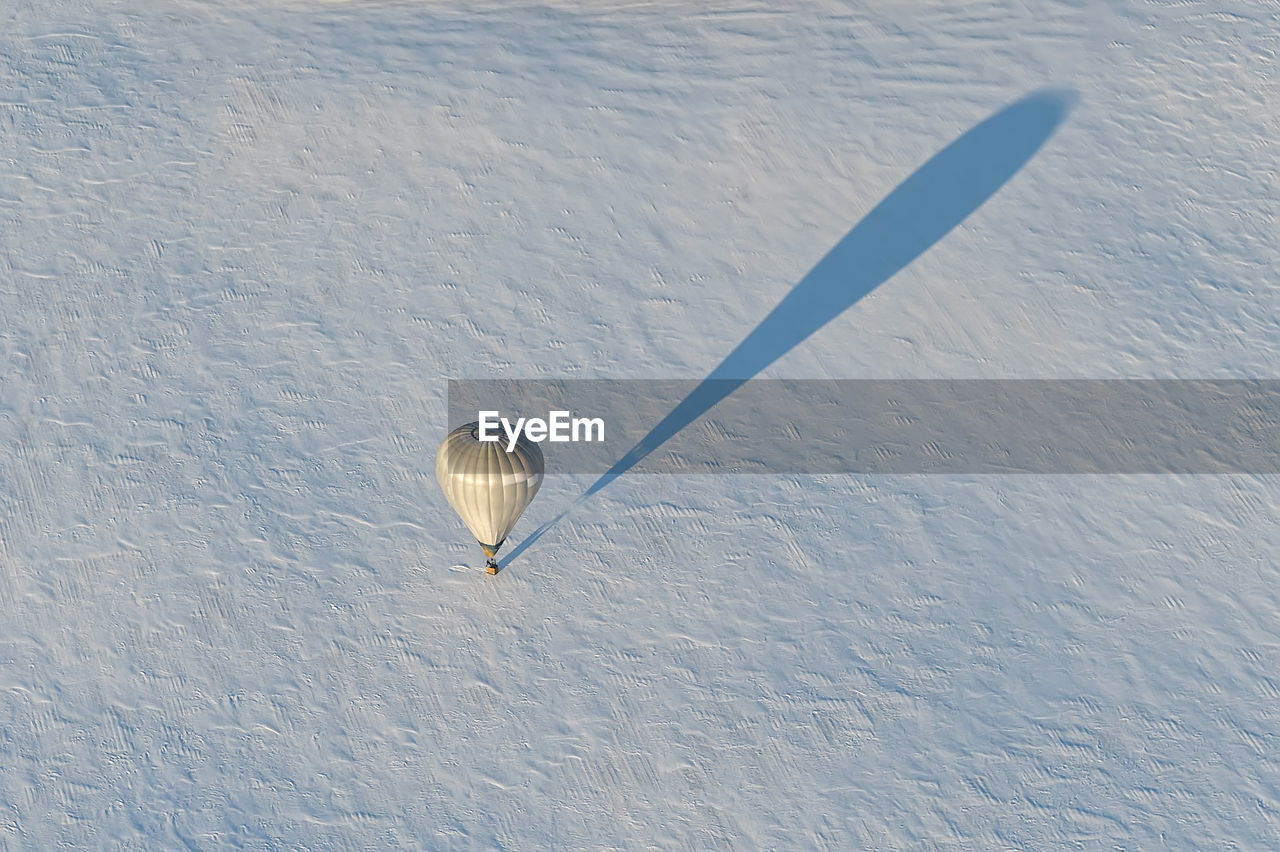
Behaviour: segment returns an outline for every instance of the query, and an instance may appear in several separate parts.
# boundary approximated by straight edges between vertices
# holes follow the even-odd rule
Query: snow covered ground
[[[762,373],[771,378],[1274,378],[1280,375],[1276,231],[1280,218],[1280,13],[1259,2],[809,2],[210,2],[9,0],[0,18],[0,847],[249,848],[1269,848],[1280,838],[1280,482],[1273,476],[624,476],[571,512],[492,578],[432,477],[449,377],[702,378],[869,212],[945,146],[1019,98],[1044,89],[1072,92],[1072,108],[1035,156],[954,231]],[[551,476],[513,536],[518,540],[571,505],[594,478]]]

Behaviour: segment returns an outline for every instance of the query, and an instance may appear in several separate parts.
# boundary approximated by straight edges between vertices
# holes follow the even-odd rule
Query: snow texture
[[[620,476],[575,506],[593,478],[550,475],[512,542],[570,510],[492,578],[435,485],[432,456],[445,431],[446,378],[704,378],[869,213],[941,150],[1022,97],[1049,90],[1071,94],[1071,108],[1033,156],[955,228],[760,372],[770,378],[1272,378],[1280,376],[1278,11],[1261,2],[797,2],[252,2],[9,0],[0,22],[0,848],[820,848],[1271,848],[1280,834],[1280,484],[1274,476]]]

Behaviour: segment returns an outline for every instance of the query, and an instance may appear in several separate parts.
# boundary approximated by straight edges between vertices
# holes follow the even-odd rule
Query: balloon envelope
[[[505,439],[489,442],[478,440],[478,423],[469,423],[454,430],[447,435],[437,453],[436,466],[437,480],[448,501],[490,557],[496,552],[539,489],[545,472],[544,458],[540,448],[522,435],[513,449],[508,453]]]

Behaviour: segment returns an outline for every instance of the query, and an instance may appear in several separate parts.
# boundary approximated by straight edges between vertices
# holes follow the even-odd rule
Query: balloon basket
[[[485,566],[486,572],[491,575],[496,575],[499,571],[499,565],[492,559],[488,559]]]

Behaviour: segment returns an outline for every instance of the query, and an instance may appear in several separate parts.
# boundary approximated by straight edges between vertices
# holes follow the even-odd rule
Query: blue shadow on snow
[[[1025,165],[1062,122],[1075,100],[1073,93],[1047,89],[1024,97],[979,123],[930,159],[868,213],[782,300],[700,384],[566,510],[537,529],[503,560],[504,568],[576,506],[608,485],[741,386],[929,249],[993,195]]]

